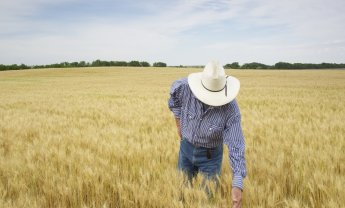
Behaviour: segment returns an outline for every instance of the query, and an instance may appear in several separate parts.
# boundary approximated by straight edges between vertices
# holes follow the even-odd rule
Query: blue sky
[[[320,63],[325,62],[345,63],[345,57],[345,0],[292,0],[288,1],[266,0],[188,0],[162,1],[152,0],[142,1],[134,0],[17,0],[0,1],[0,64],[17,64],[24,63],[30,65],[56,63],[65,61],[122,60],[127,61],[134,60],[154,62],[159,61],[165,62],[169,65],[202,65],[213,59],[219,60],[223,64],[237,61],[242,64],[248,62],[259,62],[267,64],[273,64],[279,61]]]

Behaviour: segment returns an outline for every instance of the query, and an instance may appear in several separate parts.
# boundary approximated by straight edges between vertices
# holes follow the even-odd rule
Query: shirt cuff
[[[181,112],[180,108],[171,108],[171,110],[173,113],[175,117],[176,118],[180,118],[180,112]]]
[[[232,187],[236,187],[241,189],[243,192],[243,177],[240,175],[234,175],[233,178],[232,183]]]

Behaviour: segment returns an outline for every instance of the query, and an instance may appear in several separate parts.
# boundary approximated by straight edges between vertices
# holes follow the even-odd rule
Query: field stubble
[[[176,171],[179,143],[173,117],[167,106],[169,88],[173,80],[198,70],[192,69],[177,69],[90,68],[86,69],[34,70],[0,72],[0,207],[231,207],[231,173],[226,150],[224,156],[220,189],[215,192],[215,198],[209,201],[203,191],[197,185],[192,188],[183,185],[182,175]],[[229,70],[228,74],[238,77],[241,82],[241,91],[237,98],[242,114],[242,125],[247,144],[246,154],[248,175],[245,182],[243,207],[345,207],[345,183],[345,71],[335,70],[311,71],[247,71]],[[200,177],[195,183],[200,183]]]

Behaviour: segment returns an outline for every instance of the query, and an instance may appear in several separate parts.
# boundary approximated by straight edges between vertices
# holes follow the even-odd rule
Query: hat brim
[[[240,88],[240,82],[237,78],[230,76],[227,77],[227,92],[225,96],[225,89],[222,90],[218,92],[213,92],[206,89],[202,84],[201,80],[202,76],[202,72],[198,72],[200,73],[193,73],[188,76],[188,83],[191,90],[195,97],[202,102],[208,105],[213,106],[221,106],[231,102],[231,101],[235,99],[235,98],[239,92]]]

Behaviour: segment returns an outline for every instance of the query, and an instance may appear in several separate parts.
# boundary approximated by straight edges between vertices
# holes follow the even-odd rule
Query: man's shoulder
[[[240,115],[240,112],[239,107],[237,103],[237,100],[235,99],[233,100],[229,103],[223,106],[224,110],[228,113],[229,116],[230,114],[230,117],[237,115]]]
[[[172,86],[177,85],[188,85],[188,78],[187,77],[183,77],[183,78],[178,79],[173,82],[172,85]]]
[[[183,77],[183,78],[178,79],[173,82],[171,86],[171,92],[172,92],[178,89],[182,89],[186,87],[187,85],[188,87],[188,81],[187,77]]]

